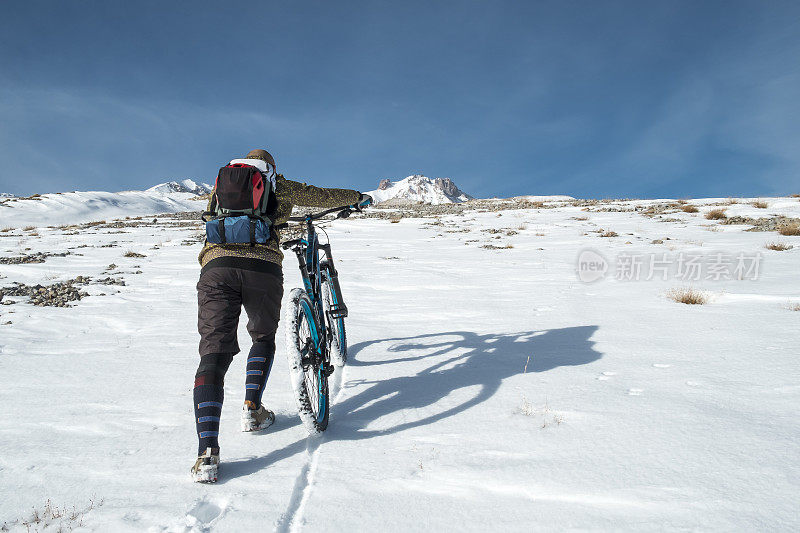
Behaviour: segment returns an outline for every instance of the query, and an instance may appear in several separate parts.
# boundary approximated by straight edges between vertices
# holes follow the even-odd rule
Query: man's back
[[[325,208],[356,204],[360,199],[360,193],[356,191],[347,189],[321,188],[286,179],[283,175],[279,174],[276,177],[276,195],[278,202],[274,222],[277,226],[284,223],[290,218],[294,205]],[[273,229],[269,241],[265,244],[257,244],[253,247],[249,244],[218,244],[206,243],[199,255],[200,266],[206,266],[211,260],[224,257],[262,260],[281,265],[283,258],[283,254],[280,248],[280,237],[279,230]],[[212,204],[209,200],[209,209]]]

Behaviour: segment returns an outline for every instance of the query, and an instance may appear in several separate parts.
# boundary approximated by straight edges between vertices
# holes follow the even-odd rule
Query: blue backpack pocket
[[[237,216],[235,217],[225,217],[206,222],[206,228],[207,242],[215,244],[235,243],[250,244],[265,244],[269,239],[269,226],[264,220],[245,216]]]

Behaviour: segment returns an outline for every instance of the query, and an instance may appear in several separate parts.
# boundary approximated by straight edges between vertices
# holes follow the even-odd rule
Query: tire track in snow
[[[321,445],[326,441],[324,433],[319,436],[308,436],[306,449],[307,459],[295,482],[289,504],[275,530],[280,533],[298,533],[302,530],[304,512],[312,491],[318,463]],[[338,402],[343,390],[342,386],[346,365],[333,374],[338,375],[330,389],[335,392],[333,401],[329,407],[333,408]]]

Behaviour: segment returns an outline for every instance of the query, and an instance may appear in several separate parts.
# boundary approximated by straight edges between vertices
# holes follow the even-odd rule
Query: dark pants
[[[224,378],[233,356],[240,351],[237,338],[238,319],[243,305],[248,316],[247,330],[253,342],[247,361],[245,403],[251,408],[258,409],[274,357],[275,349],[275,334],[278,325],[283,289],[282,276],[267,272],[261,272],[230,267],[217,267],[203,270],[197,285],[198,295],[198,329],[201,336],[199,350],[201,358],[195,377],[194,406],[200,454],[208,447],[219,449],[218,432],[223,400]]]
[[[198,298],[198,329],[201,336],[199,351],[201,356],[212,353],[229,353],[234,355],[240,351],[237,338],[237,329],[241,309],[243,305],[249,319],[247,329],[253,342],[273,338],[278,326],[283,288],[283,278],[267,272],[260,272],[228,267],[218,267],[203,271],[197,284]]]

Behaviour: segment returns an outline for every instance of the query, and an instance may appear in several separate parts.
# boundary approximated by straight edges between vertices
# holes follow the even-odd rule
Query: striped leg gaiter
[[[221,412],[224,396],[224,377],[232,360],[233,354],[212,353],[202,356],[196,375],[193,394],[195,418],[198,437],[198,455],[202,454],[209,447],[219,450],[218,436]]]
[[[275,349],[274,334],[271,338],[255,342],[250,350],[247,362],[245,404],[252,409],[257,409],[261,404],[261,399],[271,368],[274,357]]]

